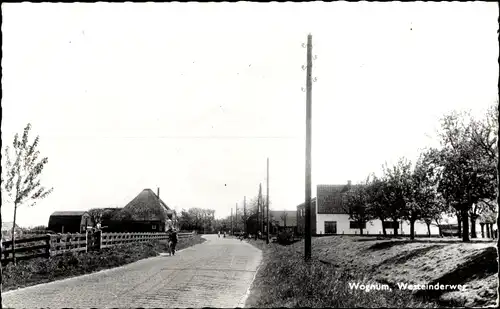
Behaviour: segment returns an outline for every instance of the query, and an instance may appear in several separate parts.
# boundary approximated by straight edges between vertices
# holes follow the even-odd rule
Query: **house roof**
[[[51,216],[82,216],[88,212],[86,211],[57,211],[53,213],[52,212]]]
[[[137,195],[133,200],[126,205],[123,209],[131,213],[134,220],[141,220],[162,221],[166,219],[168,214],[172,213],[172,210],[150,189],[145,189]]]
[[[317,209],[318,214],[345,214],[346,212],[343,207],[343,198],[344,194],[348,191],[350,186],[347,184],[343,185],[317,185],[317,189],[318,211]]]
[[[270,216],[273,220],[277,221],[280,226],[284,226],[285,222],[284,217],[286,214],[286,226],[296,226],[297,224],[297,214],[296,210],[288,211],[290,210],[285,210],[281,211],[277,210],[270,210]]]

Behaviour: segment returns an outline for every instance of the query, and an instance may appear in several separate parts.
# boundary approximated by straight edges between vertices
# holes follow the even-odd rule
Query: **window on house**
[[[393,228],[399,229],[399,222],[388,221],[384,221],[384,227],[387,229],[395,229]]]
[[[152,225],[152,230],[156,230],[156,225]]]
[[[361,229],[366,229],[366,223],[361,224],[361,227],[360,224],[358,222],[354,221],[350,221],[350,229],[358,229],[363,228]]]
[[[324,224],[325,230],[325,234],[336,234],[337,232],[337,222],[335,221],[325,221]]]

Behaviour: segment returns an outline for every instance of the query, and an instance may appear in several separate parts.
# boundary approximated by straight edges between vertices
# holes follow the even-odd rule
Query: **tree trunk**
[[[415,239],[415,222],[416,220],[412,218],[410,220],[410,239],[413,240]]]
[[[457,216],[458,232],[458,237],[461,238],[462,238],[462,215],[461,217],[460,212],[457,212]]]
[[[438,232],[439,230],[438,234],[439,232],[439,237],[442,237],[443,236],[442,233],[440,222],[436,219],[435,221],[438,227]]]
[[[12,253],[13,265],[16,265],[15,248],[15,233],[16,221],[17,207],[17,203],[15,203],[14,206],[14,214],[12,232]]]
[[[461,210],[462,214],[462,219],[463,229],[462,238],[463,242],[470,242],[469,229],[469,224],[468,211],[466,208]]]
[[[427,237],[428,235],[430,239],[431,237],[431,222],[427,221],[425,223],[427,226]]]
[[[394,235],[397,236],[398,234],[398,229],[399,229],[398,225],[398,221],[397,219],[393,219],[394,226],[393,231],[394,229]]]
[[[470,222],[471,224],[471,238],[475,239],[476,237],[477,239],[476,228],[476,220],[477,218],[475,214],[471,214]]]
[[[360,225],[360,235],[363,235],[363,228],[361,222]]]
[[[484,223],[480,223],[481,229],[481,234],[482,238],[485,238],[484,227]]]
[[[3,281],[1,259],[3,256],[3,240],[0,239],[0,246],[1,244],[0,251],[0,308],[2,307],[2,303],[1,294],[3,290]],[[2,218],[1,211],[0,212],[0,222],[2,222]]]
[[[484,224],[486,225],[486,237],[489,238],[490,238],[490,230],[489,223]]]
[[[381,218],[382,226],[383,235],[386,236],[387,236],[387,232],[385,228],[384,221],[385,221],[384,218]]]

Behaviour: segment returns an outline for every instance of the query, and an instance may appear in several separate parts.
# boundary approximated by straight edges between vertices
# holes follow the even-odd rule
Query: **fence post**
[[[46,240],[46,258],[50,258],[51,254],[50,252],[51,246],[51,236],[52,235],[48,234],[45,236],[47,237]]]
[[[100,230],[98,230],[95,232],[96,248],[99,252],[100,251],[102,247],[102,231]]]

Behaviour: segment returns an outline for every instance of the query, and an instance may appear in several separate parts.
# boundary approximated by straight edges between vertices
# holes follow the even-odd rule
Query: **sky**
[[[257,195],[260,182],[266,194],[266,158],[270,161],[269,181],[271,210],[291,210],[304,201],[305,141],[306,72],[301,67],[306,64],[306,49],[302,47],[311,32],[314,56],[312,98],[312,186],[362,181],[371,171],[380,174],[383,162],[391,163],[403,156],[415,161],[421,148],[436,145],[435,133],[441,116],[453,110],[471,110],[479,115],[498,99],[498,6],[494,3],[475,2],[349,3],[241,3],[184,3],[2,4],[2,76],[2,150],[29,121],[32,125],[32,137],[40,135],[39,151],[49,159],[41,178],[43,185],[54,188],[53,193],[33,207],[20,206],[17,221],[21,226],[47,225],[50,214],[55,211],[124,206],[145,188],[160,189],[160,196],[167,205],[178,210],[196,207],[216,209],[216,217],[228,216],[232,208]],[[2,221],[12,221],[13,206],[2,200]]]

